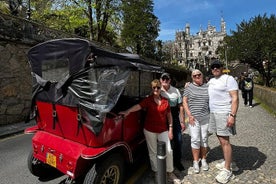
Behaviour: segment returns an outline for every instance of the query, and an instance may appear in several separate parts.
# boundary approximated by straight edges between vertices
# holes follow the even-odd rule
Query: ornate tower
[[[221,28],[221,32],[226,33],[226,24],[222,16],[221,19],[221,24],[220,22]]]
[[[186,35],[190,35],[190,24],[188,23],[186,23],[185,30]]]

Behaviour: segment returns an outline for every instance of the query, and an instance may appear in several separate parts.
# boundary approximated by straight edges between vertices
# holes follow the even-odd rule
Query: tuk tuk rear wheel
[[[92,167],[87,173],[84,180],[84,184],[119,184],[123,183],[124,177],[124,161],[121,156],[116,154],[117,155],[112,155],[102,162],[98,162],[92,166]]]
[[[27,161],[29,171],[35,176],[39,177],[44,176],[45,176],[46,172],[47,174],[49,170],[49,166],[48,168],[47,165],[38,160],[34,158],[33,153],[33,151],[31,150],[28,156]]]

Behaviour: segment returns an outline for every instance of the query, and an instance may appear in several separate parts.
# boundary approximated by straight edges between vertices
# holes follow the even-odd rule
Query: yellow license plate
[[[56,156],[51,153],[47,153],[46,159],[46,163],[50,165],[51,165],[51,166],[56,168]]]

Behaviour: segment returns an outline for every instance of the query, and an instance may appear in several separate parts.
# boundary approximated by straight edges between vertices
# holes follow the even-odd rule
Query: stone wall
[[[26,55],[29,48],[39,43],[50,39],[66,37],[72,37],[72,35],[55,30],[47,28],[34,22],[32,22],[22,18],[0,13],[0,126],[3,125],[24,121],[27,117],[29,115],[31,99],[32,85],[30,69]]]
[[[22,44],[5,41],[0,40],[0,76],[0,125],[21,121],[25,119],[29,113],[30,108],[31,90],[31,80],[30,69],[26,57],[26,53],[29,48],[29,46]]]
[[[0,11],[0,126],[3,125],[24,121],[27,117],[29,115],[31,99],[32,85],[30,69],[27,58],[27,52],[32,46],[50,39],[59,38],[72,37],[72,35],[48,28],[28,20],[10,15],[4,14]]]
[[[269,88],[264,86],[256,85],[255,84],[254,91],[254,96],[256,96],[259,100],[260,98],[261,102],[265,104],[271,108],[276,115],[276,90],[273,88]]]

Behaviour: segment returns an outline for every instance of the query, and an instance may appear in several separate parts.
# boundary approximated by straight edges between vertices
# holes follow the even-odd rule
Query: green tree
[[[53,1],[33,0],[31,6],[32,4],[32,20],[42,23],[47,26],[56,29],[62,30],[71,33],[76,33],[81,36],[86,37],[92,40],[107,44],[112,46],[116,45],[116,39],[118,36],[119,31],[117,30],[118,26],[116,27],[120,21],[120,0],[59,0]]]
[[[123,20],[123,26],[121,36],[122,45],[130,51],[137,54],[150,58],[155,58],[156,52],[156,47],[157,45],[155,40],[158,36],[159,27],[160,23],[157,17],[153,13],[153,0],[122,0]]]
[[[31,19],[44,25],[51,28],[61,30],[70,33],[74,33],[75,29],[83,26],[84,25],[88,25],[88,19],[84,19],[85,15],[82,8],[72,3],[70,3],[66,1],[59,0],[55,1],[51,1],[35,0],[36,1],[31,1],[32,8],[32,12]]]
[[[262,17],[259,15],[251,19],[247,22],[243,20],[237,27],[237,31],[231,31],[232,35],[224,38],[225,45],[217,50],[224,56],[225,50],[227,48],[227,56],[228,60],[238,60],[243,63],[247,63],[253,68],[259,71],[262,75],[265,81],[265,85],[270,86],[269,81],[271,78],[270,71],[271,73],[271,66],[275,66],[276,42],[276,19],[274,14],[269,17],[267,17],[265,13]],[[267,61],[267,65],[265,68],[262,62]]]
[[[173,47],[173,42],[171,41],[165,41],[167,42],[163,42],[162,47],[162,57],[163,55],[162,60],[162,62],[167,63],[171,63],[172,57],[173,53],[172,55]]]
[[[48,1],[38,0],[32,0],[31,3],[32,14],[31,19],[51,28],[57,29],[71,33],[74,33],[86,38],[115,47],[120,46],[129,50],[133,53],[136,53],[146,57],[159,60],[161,58],[160,53],[160,42],[155,41],[158,36],[159,27],[160,23],[157,17],[153,13],[153,0],[71,0],[52,0]]]

